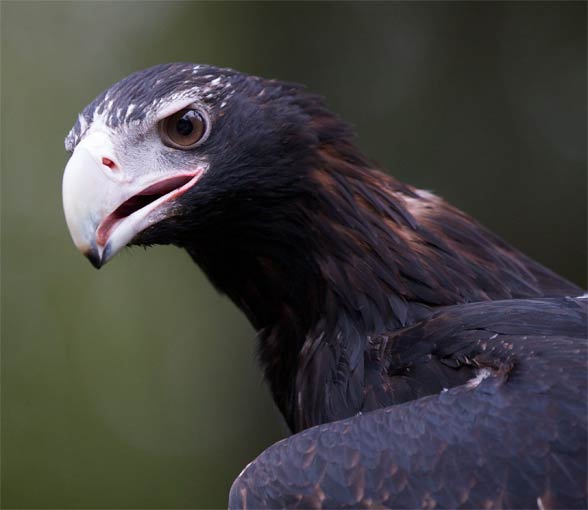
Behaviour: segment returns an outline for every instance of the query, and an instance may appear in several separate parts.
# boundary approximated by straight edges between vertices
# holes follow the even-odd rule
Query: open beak
[[[197,182],[203,173],[202,168],[187,172],[165,173],[160,172],[135,176],[127,174],[117,161],[108,134],[96,132],[88,135],[78,144],[66,166],[63,178],[63,205],[67,223],[73,242],[95,267],[99,268],[133,240],[135,236],[150,226],[165,218],[168,203],[183,194]]]

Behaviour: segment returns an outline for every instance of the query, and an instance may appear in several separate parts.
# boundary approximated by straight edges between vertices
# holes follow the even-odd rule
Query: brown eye
[[[183,109],[160,122],[160,135],[164,144],[174,148],[187,150],[192,148],[200,142],[204,136],[206,131],[206,125],[203,116],[197,111],[193,109]]]

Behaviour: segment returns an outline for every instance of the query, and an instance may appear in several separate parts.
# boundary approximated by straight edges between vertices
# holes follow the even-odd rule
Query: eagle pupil
[[[192,133],[193,129],[193,125],[191,121],[186,117],[188,116],[183,116],[185,117],[180,118],[177,123],[176,126],[177,133],[182,136],[188,136]]]

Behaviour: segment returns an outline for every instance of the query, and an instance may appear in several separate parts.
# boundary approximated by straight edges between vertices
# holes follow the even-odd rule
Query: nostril
[[[112,170],[116,170],[117,169],[117,165],[111,159],[104,157],[102,159],[102,164],[106,166]]]

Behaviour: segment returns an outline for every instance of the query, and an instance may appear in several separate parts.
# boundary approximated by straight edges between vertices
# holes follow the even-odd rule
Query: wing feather
[[[437,313],[429,320],[398,333],[388,354],[409,356],[411,342],[427,344],[449,360],[469,359],[491,375],[422,398],[308,429],[274,445],[259,456],[234,482],[230,495],[229,508],[536,508],[539,503],[544,508],[587,508],[586,393],[586,301],[571,299],[543,299],[479,303],[450,307]]]

